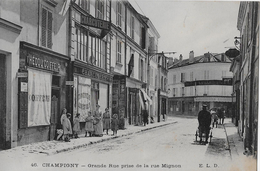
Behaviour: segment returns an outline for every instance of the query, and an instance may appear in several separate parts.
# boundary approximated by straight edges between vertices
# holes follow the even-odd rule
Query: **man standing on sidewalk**
[[[202,110],[199,112],[198,117],[199,127],[199,131],[200,143],[202,143],[202,134],[205,133],[206,139],[206,143],[208,143],[209,132],[210,130],[211,119],[211,115],[209,111],[207,111],[207,105],[203,104]]]

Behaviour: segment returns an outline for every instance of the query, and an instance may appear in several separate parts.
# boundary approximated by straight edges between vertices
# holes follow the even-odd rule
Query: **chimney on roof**
[[[182,54],[180,54],[179,59],[181,62],[183,58]]]
[[[209,53],[204,53],[204,61],[208,61],[209,63],[210,59],[210,53],[208,52]]]
[[[169,57],[168,60],[168,66],[173,65],[173,58]]]
[[[194,60],[194,52],[192,51],[190,51],[189,56],[189,61],[191,64]]]

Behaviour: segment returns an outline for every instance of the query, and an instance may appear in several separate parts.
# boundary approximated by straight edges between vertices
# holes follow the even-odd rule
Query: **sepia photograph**
[[[0,171],[164,171],[258,171],[258,166],[259,55],[260,21],[260,1],[168,0],[0,0]]]

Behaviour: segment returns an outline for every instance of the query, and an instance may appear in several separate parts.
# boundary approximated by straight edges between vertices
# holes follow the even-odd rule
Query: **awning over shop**
[[[145,109],[145,104],[143,99],[141,93],[137,93],[139,94],[139,99],[141,106],[142,109]]]
[[[146,93],[143,89],[141,89],[139,90],[143,93],[144,99],[145,101],[149,101],[150,105],[152,105],[152,100]]]
[[[194,101],[197,102],[232,102],[232,97],[198,97],[194,98]]]

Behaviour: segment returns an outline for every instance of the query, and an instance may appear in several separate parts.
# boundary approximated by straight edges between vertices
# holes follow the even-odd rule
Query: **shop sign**
[[[28,92],[27,83],[25,82],[21,82],[21,92]]]
[[[27,60],[26,61],[28,66],[29,66],[33,67],[47,70],[57,72],[61,71],[60,70],[60,64],[56,62],[51,60],[52,59],[46,59],[38,57],[37,57],[34,55],[29,53],[27,56]]]
[[[223,80],[200,80],[192,81],[188,81],[184,83],[185,87],[193,86],[206,85],[228,85],[232,86],[232,78],[223,78]]]
[[[26,72],[17,72],[17,76],[16,74],[17,78],[23,78],[28,77],[28,73]]]
[[[103,20],[102,20],[88,16],[82,15],[81,18],[81,23],[82,25],[86,25],[92,27],[93,27],[104,30],[110,30],[111,26],[111,23],[107,21]]]
[[[74,85],[74,81],[66,81],[66,85],[73,86]]]
[[[112,76],[107,75],[97,71],[89,70],[91,69],[82,68],[74,67],[74,72],[80,74],[87,76],[91,78],[92,78],[105,81],[108,82],[112,82],[113,80]]]
[[[51,85],[52,75],[49,73],[32,70],[29,69],[28,72],[28,124],[29,128],[31,126],[48,125],[50,124],[51,108]]]

